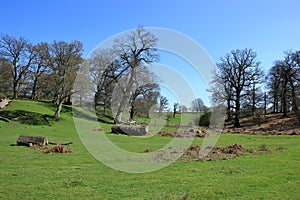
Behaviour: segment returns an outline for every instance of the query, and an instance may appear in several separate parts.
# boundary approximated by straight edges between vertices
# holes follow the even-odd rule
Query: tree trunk
[[[235,113],[234,126],[235,128],[239,128],[240,127],[240,123],[239,119],[240,115],[239,117],[240,113],[240,98],[238,95],[236,98],[236,108]]]
[[[282,105],[283,115],[282,117],[287,117],[287,81],[288,83],[287,78],[286,76],[285,79],[283,87],[283,95],[282,99],[283,99]]]
[[[122,95],[121,103],[120,104],[118,108],[117,113],[115,117],[114,122],[116,124],[121,124],[122,122],[122,118],[126,105],[129,100],[129,99],[128,95],[124,93],[124,95]]]
[[[114,123],[117,124],[121,124],[122,123],[122,119],[123,111],[119,109],[118,110],[117,114],[114,120]]]
[[[69,95],[66,100],[65,103],[67,105],[72,105],[71,96],[72,95]]]
[[[13,98],[16,99],[18,98],[18,88],[17,90],[18,86],[17,82],[14,81],[13,86]]]
[[[255,89],[256,91],[255,85],[253,85],[252,92],[252,116],[256,115],[255,114],[256,106],[255,107],[256,102],[256,98]]]
[[[264,96],[264,114],[266,117],[267,111],[267,94],[265,91]]]
[[[60,118],[60,114],[62,107],[63,101],[60,101],[58,106],[56,110],[54,115],[54,119],[58,120]]]
[[[276,113],[278,110],[278,102],[277,95],[275,92],[273,99],[273,113]]]
[[[122,90],[123,94],[119,94],[123,96],[122,97],[120,105],[118,108],[117,115],[115,117],[115,121],[114,119],[115,124],[119,124],[122,123],[122,116],[125,109],[126,105],[128,105],[130,97],[131,90],[133,86],[133,84],[135,80],[136,72],[136,68],[133,68],[131,72],[129,80],[127,86]]]
[[[229,123],[232,119],[231,110],[231,104],[230,99],[227,99],[227,120]]]
[[[32,100],[36,99],[36,91],[37,83],[37,79],[35,79],[33,85],[31,97]]]
[[[133,103],[131,106],[130,113],[129,121],[130,119],[130,121],[134,121],[134,112],[135,112],[134,108],[135,110],[134,105]]]
[[[298,112],[299,109],[298,108],[296,95],[295,91],[295,87],[293,82],[291,78],[289,78],[290,80],[291,89],[292,103],[292,110],[296,112]]]

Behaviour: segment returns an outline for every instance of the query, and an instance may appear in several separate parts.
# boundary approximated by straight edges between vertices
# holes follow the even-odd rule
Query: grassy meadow
[[[269,149],[274,150],[279,148],[284,150],[279,152],[242,156],[230,160],[197,162],[184,162],[179,160],[160,170],[148,173],[133,174],[117,171],[106,166],[93,157],[82,144],[74,126],[71,107],[64,107],[61,119],[57,121],[52,121],[49,116],[47,123],[42,116],[53,115],[55,108],[50,104],[25,100],[15,100],[6,108],[0,111],[0,115],[12,120],[8,123],[0,120],[0,199],[300,199],[300,136],[279,135],[275,136],[263,135],[222,134],[216,146],[225,146],[237,143],[247,148],[256,149],[265,144]],[[105,134],[116,145],[126,150],[134,152],[141,152],[147,148],[157,149],[169,142],[171,138],[154,136],[147,138],[142,138],[109,134],[111,124],[101,124],[103,131],[98,134]],[[49,141],[61,143],[74,142],[68,147],[73,149],[73,153],[65,154],[46,154],[38,149],[9,145],[15,143],[20,134],[43,136],[47,136]],[[194,143],[200,145],[203,139],[195,138]],[[178,119],[175,119],[169,123],[177,123]]]

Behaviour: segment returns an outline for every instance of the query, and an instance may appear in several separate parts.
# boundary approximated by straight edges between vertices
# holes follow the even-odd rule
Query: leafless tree
[[[207,112],[208,110],[208,109],[205,105],[202,99],[201,98],[197,98],[191,102],[191,110],[195,112]]]
[[[122,123],[122,116],[127,106],[131,96],[137,88],[136,86],[138,73],[141,73],[141,67],[146,64],[149,64],[158,59],[158,55],[155,48],[156,47],[157,39],[153,34],[147,31],[141,27],[140,27],[121,38],[115,40],[114,49],[119,58],[120,63],[123,67],[123,77],[126,77],[121,85],[119,85],[120,89],[120,99],[115,118],[115,123]]]
[[[122,72],[121,67],[122,67],[116,59],[116,55],[112,49],[99,49],[94,51],[90,57],[87,61],[88,63],[91,76],[91,82],[95,95],[94,100],[95,104],[95,108],[97,111],[97,106],[100,105],[104,107],[104,113],[106,113],[106,109],[111,101],[114,85],[121,76]]]
[[[177,111],[179,108],[179,103],[174,103],[173,106],[173,118],[175,118],[175,114],[176,116]]]
[[[157,83],[145,83],[137,88],[133,94],[130,99],[130,113],[129,120],[134,120],[134,116],[136,113],[142,116],[148,117],[149,111],[152,106],[157,104],[157,99],[159,95],[159,87]]]
[[[272,107],[273,113],[280,112],[281,104],[281,92],[282,94],[281,85],[280,66],[276,65],[274,65],[269,71],[267,77],[267,79],[266,86],[269,91],[268,92],[268,101],[272,103],[273,104]]]
[[[162,115],[162,112],[169,107],[168,106],[169,103],[167,98],[163,96],[160,96],[159,101],[159,114]]]
[[[73,41],[69,43],[62,41],[55,41],[51,44],[50,53],[50,66],[52,71],[52,75],[51,75],[54,79],[53,83],[53,87],[55,90],[55,95],[54,95],[57,106],[54,116],[55,120],[60,118],[60,114],[62,107],[63,102],[67,100],[74,92],[73,87],[78,69],[82,61],[81,55],[83,50],[81,42],[77,41]]]
[[[36,55],[30,67],[29,68],[30,71],[32,76],[32,84],[31,95],[31,99],[36,99],[37,97],[37,93],[39,78],[46,72],[50,70],[49,66],[50,64],[50,58],[49,51],[50,47],[48,43],[44,42],[37,44],[34,48],[36,52]]]
[[[12,94],[13,90],[12,88],[13,84],[13,78],[11,72],[11,65],[6,59],[2,58],[0,58],[0,97],[6,97]]]
[[[7,60],[10,64],[11,68],[11,72],[13,79],[13,98],[18,98],[19,88],[20,88],[20,84],[24,78],[24,76],[31,64],[36,55],[36,51],[34,50],[34,46],[26,39],[24,37],[16,38],[12,36],[8,35],[1,35],[0,40],[0,57],[1,57]]]
[[[300,94],[300,62],[299,64],[300,56],[300,51],[286,51],[284,60],[279,60],[275,61],[275,65],[270,69],[269,73],[268,82],[267,86],[269,90],[269,95],[272,99],[273,105],[273,111],[282,111],[283,117],[287,117],[290,106],[294,112],[299,113],[299,107],[298,109],[299,104]]]
[[[259,66],[261,64],[256,60],[257,54],[251,49],[245,49],[241,50],[237,49],[239,50],[234,50],[227,54],[222,58],[221,57],[221,62],[217,64],[218,71],[217,73],[218,77],[223,83],[226,88],[230,93],[224,92],[231,95],[228,96],[228,101],[230,101],[230,107],[232,107],[234,111],[234,127],[240,127],[240,119],[241,102],[242,98],[248,95],[246,91],[252,86],[253,81],[258,79],[261,75],[262,71]]]
[[[183,113],[187,112],[188,110],[187,106],[183,105],[180,106],[180,111]]]
[[[226,79],[224,74],[217,72],[219,71],[214,71],[213,74],[214,74],[212,82],[210,87],[208,90],[211,94],[211,101],[214,106],[224,105],[225,103],[226,107],[226,121],[228,122],[232,121],[233,118],[232,113],[233,90],[229,85],[231,84],[226,80]]]

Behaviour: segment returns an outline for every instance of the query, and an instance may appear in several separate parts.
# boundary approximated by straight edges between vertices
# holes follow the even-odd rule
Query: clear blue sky
[[[137,0],[133,1],[125,0],[109,0],[105,1],[97,0],[14,0],[1,0],[0,5],[1,9],[0,16],[1,20],[0,33],[9,34],[15,36],[24,36],[34,43],[43,41],[62,40],[68,41],[79,40],[84,43],[84,57],[99,43],[109,37],[120,32],[142,25],[146,27],[160,27],[173,29],[191,37],[204,47],[214,61],[218,62],[219,58],[234,49],[251,48],[258,53],[258,58],[266,72],[272,65],[273,61],[283,57],[283,51],[291,49],[300,49],[300,0],[294,0],[200,0],[155,0],[149,1]],[[208,97],[203,97],[204,101],[208,103]]]

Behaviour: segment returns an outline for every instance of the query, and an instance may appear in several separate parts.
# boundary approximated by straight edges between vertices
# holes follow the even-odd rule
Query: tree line
[[[34,99],[49,99],[58,106],[53,117],[58,120],[63,103],[71,103],[72,94],[79,96],[79,104],[84,98],[84,89],[88,86],[82,83],[82,89],[73,90],[76,74],[85,73],[84,66],[88,66],[90,82],[86,83],[93,91],[93,102],[98,113],[110,113],[114,111],[113,116],[115,123],[120,123],[125,120],[133,120],[135,115],[148,116],[149,109],[155,109],[160,114],[168,108],[168,99],[160,94],[159,79],[149,69],[146,65],[159,60],[159,55],[156,49],[158,38],[153,34],[140,27],[126,35],[115,40],[112,49],[97,49],[86,59],[82,59],[83,45],[80,41],[67,42],[63,41],[44,42],[33,44],[23,37],[16,37],[2,34],[0,38],[0,95],[14,98],[27,97]],[[244,115],[254,115],[263,110],[267,113],[267,108],[273,112],[281,112],[285,118],[290,110],[299,113],[300,95],[300,50],[286,51],[283,59],[277,60],[267,73],[263,71],[260,63],[257,59],[257,54],[251,49],[238,49],[230,52],[220,59],[214,72],[214,77],[210,88],[212,105],[224,104],[226,108],[226,120],[233,123],[235,127],[240,127],[240,117]],[[209,108],[205,106],[200,97],[191,102],[191,110],[195,112],[209,112]],[[173,115],[180,111],[187,111],[187,107],[176,103],[173,106]]]
[[[260,62],[257,59],[257,54],[251,49],[238,49],[232,51],[221,58],[214,73],[214,78],[210,90],[212,93],[212,101],[216,104],[223,102],[226,106],[226,120],[229,122],[233,121],[234,127],[240,127],[240,117],[243,115],[249,116],[259,114],[263,111],[265,115],[270,108],[272,112],[281,112],[283,117],[287,117],[287,113],[290,111],[294,111],[298,117],[300,122],[299,110],[300,98],[300,50],[290,50],[286,52],[283,59],[274,61],[274,66],[266,73],[262,70]]]
[[[82,59],[83,47],[81,41],[74,41],[68,42],[64,41],[42,42],[37,44],[33,44],[23,37],[16,38],[16,37],[2,34],[0,38],[0,96],[9,96],[15,99],[21,97],[25,97],[39,100],[44,99],[51,100],[57,107],[54,116],[55,120],[59,118],[63,103],[71,103],[72,94],[79,94],[81,100],[85,97],[81,95],[86,87],[93,87],[94,97],[94,104],[97,112],[109,113],[114,108],[114,116],[115,123],[121,123],[129,112],[129,119],[133,121],[134,115],[138,114],[143,116],[148,115],[148,110],[164,97],[160,95],[160,91],[157,78],[145,65],[157,61],[159,56],[155,49],[157,40],[156,36],[140,27],[125,36],[115,40],[113,47],[110,49],[99,49],[95,51],[86,59]],[[88,79],[92,79],[87,84],[83,84],[81,89],[74,90],[73,88],[77,74],[84,73],[84,65],[88,65],[89,75]],[[165,103],[161,102],[163,106],[158,109],[165,109]]]

